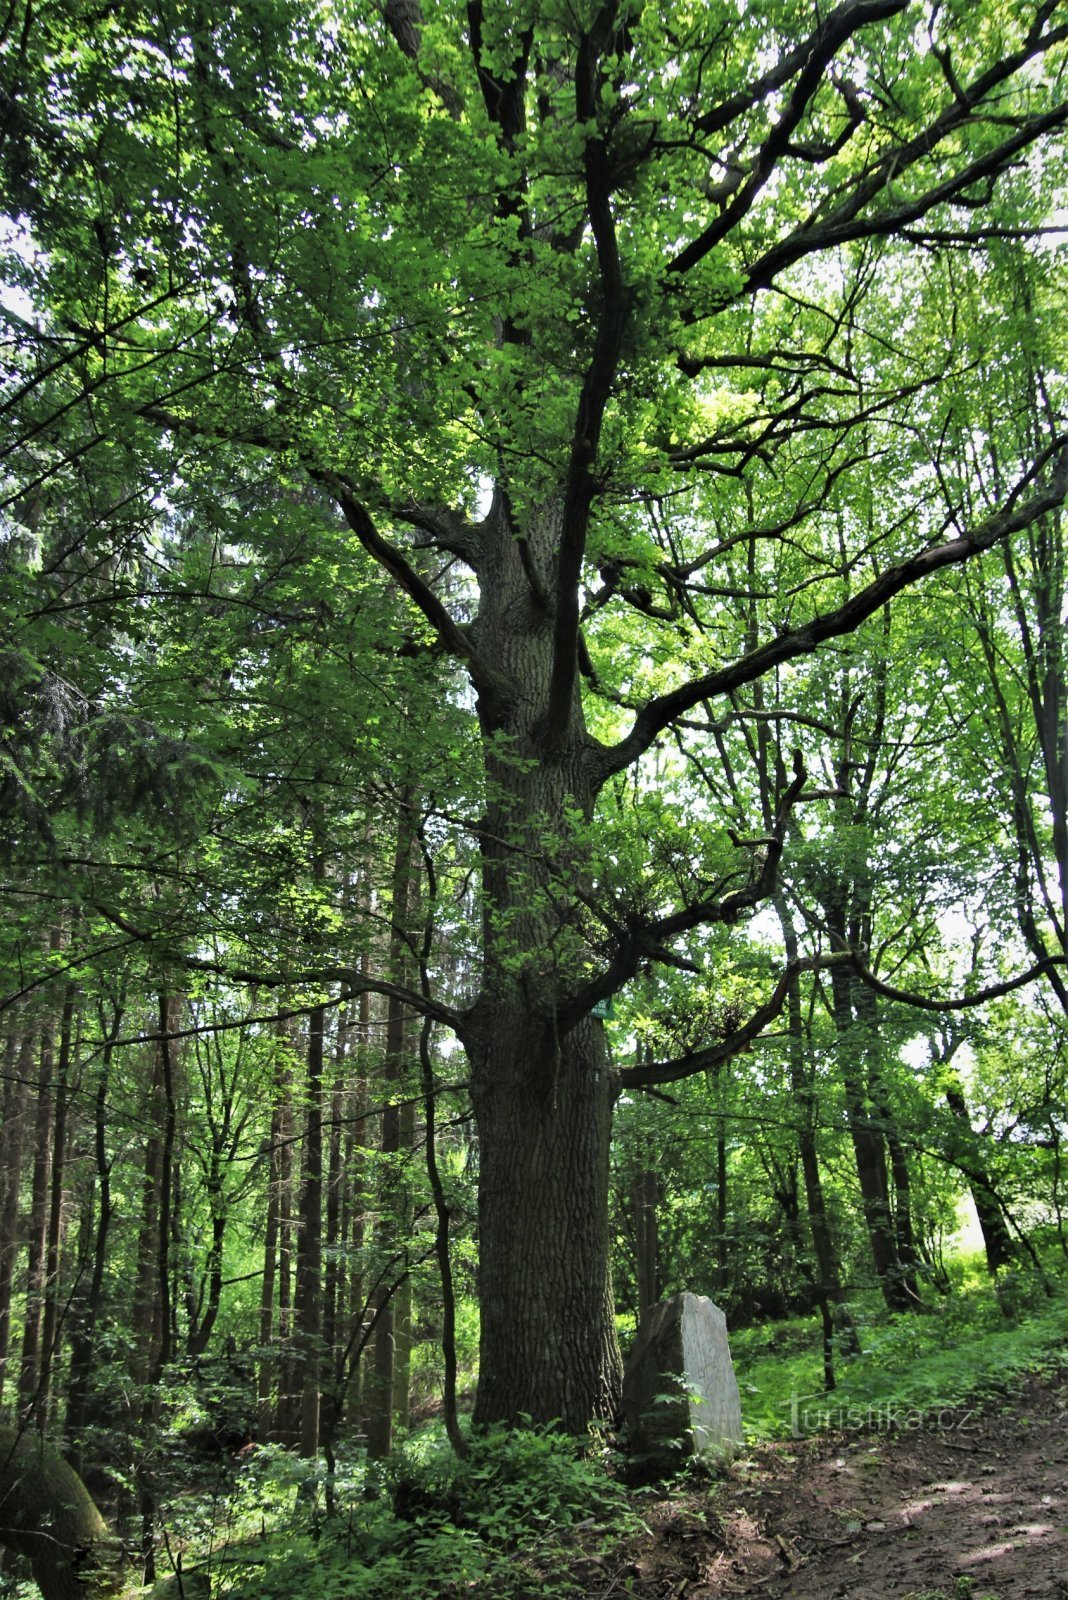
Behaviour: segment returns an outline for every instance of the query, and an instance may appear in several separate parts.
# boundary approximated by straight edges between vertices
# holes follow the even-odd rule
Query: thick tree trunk
[[[478,617],[470,632],[488,674],[479,690],[478,712],[483,744],[486,804],[480,835],[483,903],[483,988],[460,1030],[471,1066],[471,1095],[479,1136],[480,1360],[476,1424],[559,1421],[581,1435],[593,1419],[617,1415],[622,1384],[609,1277],[609,1151],[614,1084],[607,1060],[602,1024],[588,1015],[561,1028],[560,1007],[580,984],[585,963],[600,964],[587,943],[582,895],[592,843],[585,833],[600,782],[596,747],[585,730],[576,657],[568,662],[558,608],[578,601],[556,583],[567,510],[564,497],[530,510],[520,526],[506,493],[498,492],[480,532]]]
[[[541,1032],[529,1018],[507,1012],[478,1019],[467,1044],[472,1064],[472,1095],[480,1136],[479,1194],[481,1353],[475,1424],[560,1421],[567,1430],[583,1433],[592,1418],[614,1419],[620,1403],[620,1370],[608,1275],[609,1147],[614,1086],[608,1067],[601,1022],[588,1018],[561,1042],[557,1060],[530,1048]]]
[[[55,1447],[36,1434],[0,1425],[0,1545],[27,1559],[44,1600],[103,1600],[129,1592],[122,1545],[112,1533],[81,1479]],[[148,1600],[208,1600],[211,1585],[206,1572],[171,1573],[152,1588]]]
[[[123,1588],[119,1548],[83,1483],[54,1447],[44,1442],[36,1432],[19,1432],[9,1427],[0,1427],[0,1543],[28,1560],[44,1600],[83,1600],[119,1594]]]

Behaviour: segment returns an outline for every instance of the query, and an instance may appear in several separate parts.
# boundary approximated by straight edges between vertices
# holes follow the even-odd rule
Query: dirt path
[[[945,1412],[922,1430],[899,1427],[909,1419],[877,1417],[877,1431],[826,1433],[757,1450],[735,1466],[716,1494],[696,1493],[652,1503],[646,1519],[653,1537],[587,1579],[587,1594],[602,1600],[717,1600],[720,1596],[788,1597],[792,1600],[905,1600],[964,1600],[1022,1600],[1029,1596],[1068,1600],[1068,1375],[1068,1370],[980,1410]]]

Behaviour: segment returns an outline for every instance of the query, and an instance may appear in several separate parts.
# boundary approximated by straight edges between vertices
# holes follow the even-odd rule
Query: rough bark
[[[608,1273],[609,1144],[614,1090],[599,1020],[587,1019],[564,1040],[548,1082],[545,1063],[532,1056],[522,1020],[504,1011],[471,1040],[472,1095],[480,1136],[479,1194],[481,1349],[475,1424],[560,1421],[567,1430],[583,1433],[592,1418],[615,1420],[621,1399],[621,1380]]]
[[[551,614],[556,553],[568,536],[566,504],[549,503],[516,527],[505,495],[498,494],[486,524],[478,567],[481,604],[472,637],[489,671],[479,696],[487,801],[480,841],[483,891],[483,988],[461,1031],[471,1067],[471,1097],[479,1135],[480,1361],[475,1423],[560,1420],[564,1427],[582,1434],[593,1418],[615,1418],[620,1406],[621,1370],[614,1329],[608,1255],[609,1146],[615,1085],[607,1060],[602,1023],[585,1014],[560,1020],[586,954],[580,896],[586,876],[583,841],[575,823],[590,816],[601,774],[599,754],[586,734],[577,677],[553,668],[563,644]],[[571,682],[566,704],[559,693],[565,678]]]

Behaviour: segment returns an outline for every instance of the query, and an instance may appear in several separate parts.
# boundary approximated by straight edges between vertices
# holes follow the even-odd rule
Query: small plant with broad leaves
[[[551,1590],[556,1597],[579,1592],[581,1585],[569,1576],[572,1564],[639,1526],[622,1487],[611,1476],[604,1459],[552,1428],[519,1432],[497,1429],[471,1437],[467,1459],[459,1462],[443,1437],[431,1432],[412,1440],[386,1468],[373,1473],[361,1464],[335,1485],[337,1516],[324,1522],[303,1514],[231,1552],[222,1592],[271,1600],[287,1600],[298,1591],[305,1600],[447,1600],[453,1596],[494,1596],[494,1600]]]

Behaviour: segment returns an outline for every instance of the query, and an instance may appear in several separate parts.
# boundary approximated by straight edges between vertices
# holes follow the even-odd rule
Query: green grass
[[[837,1425],[856,1428],[870,1412],[873,1426],[914,1425],[933,1412],[997,1393],[1024,1376],[1068,1357],[1068,1279],[1055,1283],[1053,1299],[1032,1291],[1018,1295],[1024,1305],[1015,1319],[1006,1319],[988,1279],[970,1260],[956,1264],[958,1283],[946,1297],[930,1296],[927,1313],[891,1316],[877,1307],[874,1297],[863,1297],[854,1308],[863,1352],[857,1359],[836,1361],[837,1388],[830,1396],[823,1391],[821,1331],[817,1317],[755,1327],[730,1336],[748,1437],[756,1440]]]

